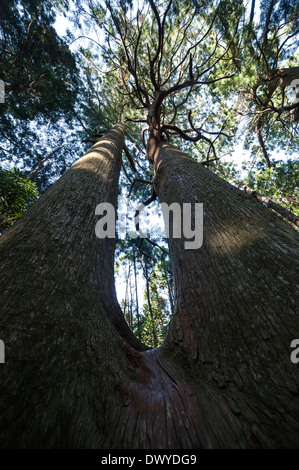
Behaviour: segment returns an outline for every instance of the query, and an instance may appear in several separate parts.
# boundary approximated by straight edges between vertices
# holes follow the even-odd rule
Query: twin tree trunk
[[[136,339],[126,324],[116,299],[113,270],[115,239],[98,239],[95,234],[95,206],[102,202],[111,202],[116,206],[124,129],[120,123],[99,141],[53,185],[1,239],[1,314],[0,337],[5,343],[5,364],[0,364],[0,448],[163,448],[252,448],[299,447],[298,366],[290,361],[291,341],[299,336],[295,296],[295,259],[296,233],[260,203],[218,177],[169,144],[161,143],[155,155],[155,189],[161,203],[203,202],[204,206],[204,242],[199,250],[184,250],[184,239],[169,239],[175,283],[174,313],[163,346],[150,350]]]

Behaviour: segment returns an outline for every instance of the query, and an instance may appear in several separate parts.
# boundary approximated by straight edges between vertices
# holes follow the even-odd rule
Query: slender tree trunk
[[[167,203],[204,202],[204,244],[199,250],[185,250],[184,239],[169,239],[175,284],[175,309],[164,344],[160,348],[148,350],[132,335],[117,304],[113,281],[114,240],[95,238],[95,206],[101,202],[110,202],[116,205],[118,176],[121,164],[122,128],[119,124],[105,136],[32,206],[29,210],[1,239],[2,272],[1,277],[1,339],[5,342],[6,364],[0,364],[0,447],[171,449],[214,448],[299,447],[298,416],[298,366],[290,361],[290,342],[299,335],[295,296],[295,247],[297,234],[268,210],[173,147],[163,142],[155,153],[155,188],[160,200]]]
[[[167,284],[168,294],[170,307],[171,313],[172,315],[174,312],[174,306],[173,302],[172,291],[169,280],[167,270],[164,263],[164,260],[162,260],[163,270],[164,270],[164,274]]]
[[[251,5],[251,9],[249,23],[251,24],[254,18],[255,6],[255,0],[252,0]]]
[[[133,299],[132,286],[132,282],[131,275],[129,279],[130,295],[130,323],[129,323],[131,330],[133,327]]]
[[[126,316],[127,305],[129,305],[129,300],[128,287],[130,271],[130,267],[129,265],[125,273],[125,281],[126,287],[125,292],[125,296],[123,308],[123,314],[125,318],[128,318],[128,316]],[[129,308],[128,309],[129,311]]]
[[[263,116],[260,116],[257,122],[257,126],[256,127],[259,144],[261,148],[268,168],[271,168],[271,162],[266,148],[265,143],[262,132],[263,130]]]
[[[149,283],[148,269],[147,264],[147,260],[145,260],[145,268],[146,286],[146,290],[148,305],[150,317],[152,325],[152,336],[155,347],[157,347],[158,343],[157,340],[155,324],[154,319],[151,302],[150,296]]]
[[[134,271],[135,289],[136,310],[137,324],[137,330],[138,338],[140,338],[140,324],[139,311],[138,292],[137,273],[136,264],[136,260],[135,249],[133,246],[133,255]]]

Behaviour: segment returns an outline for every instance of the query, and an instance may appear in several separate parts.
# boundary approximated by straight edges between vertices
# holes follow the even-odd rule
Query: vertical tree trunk
[[[251,9],[249,23],[251,24],[254,18],[255,4],[255,0],[252,0],[251,5]]]
[[[137,323],[137,335],[139,339],[140,337],[140,324],[139,311],[138,292],[137,273],[136,264],[136,260],[135,249],[133,246],[133,254],[134,272],[135,290],[136,311]]]
[[[130,297],[130,301],[129,305],[130,305],[129,325],[132,330],[133,326],[133,301],[132,284],[132,280],[130,275],[129,281]]]
[[[129,298],[128,289],[130,270],[130,265],[128,265],[128,267],[126,271],[125,272],[125,286],[126,284],[125,293],[125,297],[123,307],[123,314],[126,319],[128,316],[126,312],[127,308],[127,305],[129,305]],[[129,311],[129,306],[128,309]]]
[[[263,115],[261,115],[258,120],[257,123],[256,127],[259,144],[261,148],[268,168],[271,168],[271,162],[266,148],[265,143],[263,136]]]
[[[145,349],[128,328],[117,302],[114,286],[114,251],[115,239],[98,239],[95,234],[96,217],[95,208],[100,202],[109,202],[116,206],[123,139],[123,125],[117,125],[97,143],[55,183],[1,239],[1,316],[0,335],[5,344],[6,362],[0,366],[0,447],[101,447],[101,442],[108,436],[105,430],[110,424],[110,418],[106,415],[111,394],[119,380],[119,371],[125,362],[124,348]]]
[[[155,164],[156,174],[154,187],[161,202],[172,203],[200,202],[204,204],[204,245],[198,250],[184,249],[185,238],[169,239],[175,286],[175,310],[163,348],[163,353],[183,369],[194,374],[199,402],[197,406],[201,419],[204,446],[219,447],[228,446],[247,447],[270,447],[299,446],[298,367],[290,361],[290,345],[292,340],[299,337],[299,323],[296,311],[296,271],[298,234],[290,227],[260,203],[248,198],[247,194],[229,184],[170,145],[162,144],[156,155]]]

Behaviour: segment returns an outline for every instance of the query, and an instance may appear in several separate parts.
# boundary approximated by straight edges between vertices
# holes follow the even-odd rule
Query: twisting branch
[[[169,124],[161,127],[161,132],[165,132],[165,130],[170,130],[177,134],[181,136],[184,140],[194,142],[198,142],[199,140],[203,140],[209,143],[210,147],[212,149],[214,156],[215,160],[217,157],[214,145],[212,141],[201,133],[201,132],[194,128],[192,128],[188,131],[184,131],[177,126],[175,125],[169,125]],[[186,132],[193,132],[194,131],[198,134],[195,136],[191,136]]]
[[[168,89],[161,92],[160,92],[155,104],[155,109],[159,109],[162,103],[168,96],[181,90],[196,85],[205,85],[214,83],[218,81],[230,78],[234,76],[236,74],[229,74],[231,75],[224,76],[216,79],[204,81],[200,81],[197,79],[192,79],[194,80],[188,79],[181,83],[176,83],[178,84],[174,85]]]
[[[217,10],[213,18],[209,27],[205,33],[196,43],[189,47],[184,56],[181,60],[174,68],[170,73],[167,80],[165,81],[164,81],[163,85],[165,85],[169,79],[171,75],[173,75],[177,69],[179,69],[184,63],[189,56],[190,58],[191,51],[192,51],[198,47],[201,42],[205,39],[212,29],[217,15]],[[193,22],[194,17],[193,15],[192,20]]]
[[[151,258],[151,256],[146,254],[141,248],[144,241],[145,240],[154,246],[158,248],[165,254],[169,255],[169,252],[155,242],[151,240],[148,238],[141,238],[138,247],[141,253],[145,255],[146,257]]]
[[[158,44],[156,52],[152,60],[149,54],[149,56],[150,62],[150,77],[155,90],[159,91],[159,86],[156,80],[154,69],[156,62],[162,51],[162,27],[160,17],[156,7],[153,1],[154,0],[149,0],[149,2],[156,19],[158,27]],[[158,77],[158,83],[159,81],[159,75]],[[148,53],[149,53],[149,49],[148,48]]]
[[[139,83],[137,72],[137,55],[136,55],[135,59],[135,64],[133,64],[129,53],[128,47],[129,47],[125,40],[126,34],[124,34],[117,18],[114,13],[114,10],[108,1],[107,4],[112,19],[118,33],[120,37],[122,43],[129,72],[132,76],[134,78],[136,95],[141,104],[142,104],[143,108],[147,108],[149,104],[149,98],[147,93],[144,89]],[[138,48],[138,44],[140,39],[141,33],[140,29],[137,38],[137,44],[135,50],[135,54],[137,54],[136,48]],[[125,83],[124,79],[123,81],[124,85]]]
[[[163,55],[164,39],[164,31],[166,19],[168,12],[171,6],[173,0],[170,0],[167,6],[163,16],[161,27],[161,48],[159,60],[158,65],[158,83],[160,87],[161,81],[161,64]]]
[[[207,159],[209,160],[198,162],[202,165],[205,166],[209,166],[210,164],[211,163],[217,161],[221,160],[220,159],[220,157],[219,157],[212,159]]]
[[[73,110],[73,113],[78,120],[85,131],[86,133],[92,137],[94,137],[94,134],[89,131],[86,127],[79,115]]]

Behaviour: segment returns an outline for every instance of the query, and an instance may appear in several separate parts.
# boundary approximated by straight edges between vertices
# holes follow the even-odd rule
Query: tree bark
[[[1,317],[0,334],[6,349],[6,363],[0,366],[0,445],[5,448],[24,447],[100,447],[108,435],[105,429],[111,425],[107,416],[111,391],[117,388],[120,371],[125,361],[125,351],[146,349],[131,332],[124,319],[116,299],[113,268],[115,239],[98,239],[95,234],[96,217],[95,208],[100,202],[110,202],[116,206],[124,127],[118,124],[66,172],[28,211],[15,225],[1,237]]]
[[[174,275],[175,295],[175,314],[172,319],[162,348],[163,356],[186,372],[194,377],[192,385],[196,404],[192,407],[202,447],[265,447],[299,447],[298,382],[298,367],[290,361],[290,344],[293,338],[299,338],[299,323],[296,314],[296,291],[297,233],[265,207],[237,188],[232,186],[170,145],[165,143],[161,145],[155,161],[156,174],[154,188],[161,202],[171,203],[200,202],[204,203],[204,245],[198,250],[184,249],[185,238],[170,238],[169,243]]]
[[[290,359],[290,342],[299,336],[298,322],[295,312],[295,255],[296,233],[263,206],[168,144],[160,144],[155,153],[155,189],[161,202],[204,202],[204,244],[199,250],[184,250],[184,239],[169,239],[175,284],[175,312],[163,345],[150,351],[135,338],[125,323],[116,299],[113,280],[114,239],[98,239],[95,235],[95,206],[101,202],[110,202],[116,205],[118,176],[120,171],[123,127],[118,124],[53,185],[1,239],[2,270],[1,285],[1,339],[5,342],[6,362],[0,366],[0,448],[82,448],[169,449],[298,447],[298,368]]]

